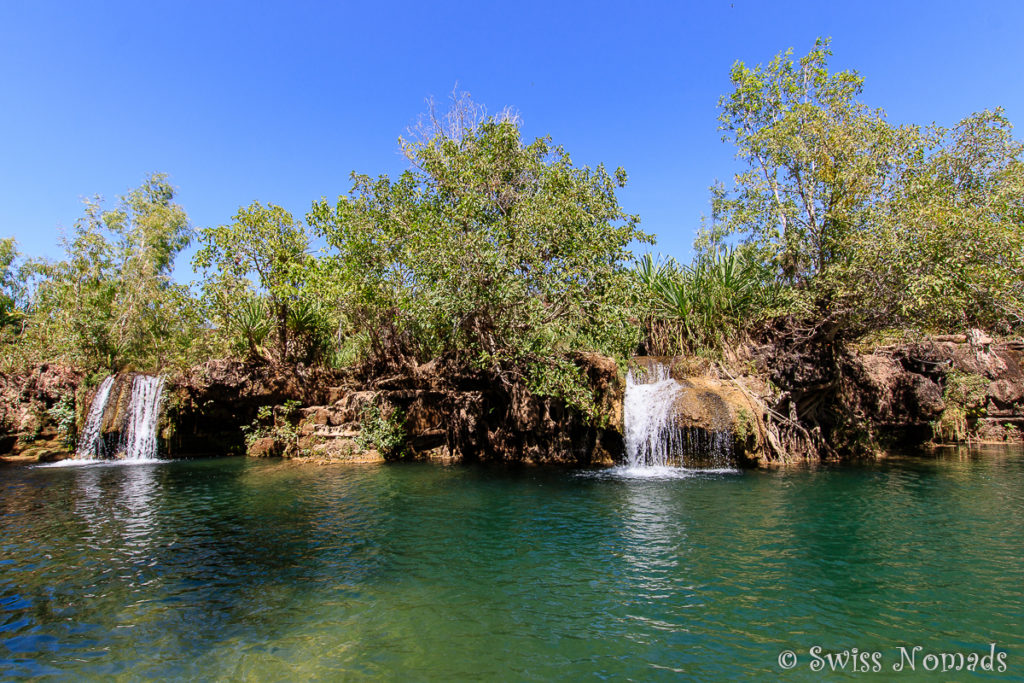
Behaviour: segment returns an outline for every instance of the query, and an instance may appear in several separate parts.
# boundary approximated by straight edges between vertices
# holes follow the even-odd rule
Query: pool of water
[[[791,469],[770,472],[580,471],[401,464],[327,467],[242,459],[61,467],[6,467],[0,477],[0,677],[334,680],[665,680],[780,676],[780,651],[791,650],[797,659],[787,679],[820,679],[811,647],[825,654],[879,653],[880,673],[856,657],[843,668],[847,676],[893,678],[892,666],[918,645],[914,672],[906,665],[899,678],[952,679],[965,672],[927,672],[923,658],[934,653],[989,655],[993,643],[1006,668],[996,677],[1024,677],[1024,452],[1007,448],[892,459],[868,466]]]

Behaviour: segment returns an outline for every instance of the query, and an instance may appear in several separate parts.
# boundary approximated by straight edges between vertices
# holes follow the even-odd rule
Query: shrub
[[[256,441],[265,438],[272,438],[281,445],[284,454],[290,455],[298,452],[298,443],[299,433],[297,425],[297,417],[301,408],[301,402],[296,400],[289,400],[278,406],[263,405],[258,409],[256,419],[248,426],[243,426],[242,429],[247,447],[251,447]]]
[[[356,440],[357,444],[363,449],[374,448],[389,460],[403,457],[408,453],[407,442],[407,434],[403,411],[393,407],[383,408],[376,403],[370,403],[363,407],[360,422],[360,433]]]
[[[74,401],[72,396],[65,396],[56,404],[47,410],[47,415],[56,424],[58,438],[63,446],[69,450],[74,449],[76,442],[76,431]]]

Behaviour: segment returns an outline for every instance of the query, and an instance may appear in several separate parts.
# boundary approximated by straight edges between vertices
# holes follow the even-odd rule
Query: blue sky
[[[788,46],[803,55],[817,36],[832,36],[833,69],[855,68],[866,78],[865,103],[887,110],[893,121],[950,124],[972,112],[1001,105],[1019,126],[1024,116],[1024,2],[755,2],[751,0],[688,2],[343,3],[339,2],[62,2],[3,0],[0,4],[0,236],[14,236],[28,255],[59,257],[58,235],[81,215],[81,198],[99,193],[111,202],[155,171],[167,172],[195,226],[226,224],[238,207],[254,200],[278,203],[301,217],[319,196],[334,198],[350,189],[349,172],[398,174],[405,166],[395,140],[424,108],[427,95],[443,99],[457,83],[494,112],[509,104],[521,113],[527,136],[551,135],[579,164],[623,166],[631,179],[620,200],[659,241],[654,250],[687,259],[700,215],[708,209],[707,187],[717,178],[729,180],[734,170],[733,151],[716,130],[716,100],[729,89],[728,72],[733,61],[764,62]]]

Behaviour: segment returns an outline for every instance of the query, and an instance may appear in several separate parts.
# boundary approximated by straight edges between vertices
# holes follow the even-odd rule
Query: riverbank
[[[715,448],[725,451],[731,464],[750,467],[801,461],[875,458],[896,447],[943,443],[1018,443],[1024,434],[1024,346],[1019,342],[999,342],[974,331],[969,335],[926,338],[914,343],[853,347],[836,352],[751,345],[731,364],[690,357],[635,358],[626,369],[597,354],[578,355],[575,362],[591,388],[600,418],[594,421],[562,402],[488,383],[484,376],[435,362],[376,377],[301,365],[214,361],[166,377],[157,432],[162,453],[173,458],[243,454],[294,458],[306,462],[363,462],[390,459],[418,459],[439,462],[487,461],[612,466],[629,458],[623,412],[628,372],[636,383],[658,366],[677,384],[668,419],[692,450]],[[0,375],[0,455],[6,463],[46,462],[67,457],[74,451],[99,385],[97,377],[57,365],[42,365],[21,376]],[[108,406],[101,406],[100,431],[113,453],[127,428],[133,373],[124,373],[114,383]]]

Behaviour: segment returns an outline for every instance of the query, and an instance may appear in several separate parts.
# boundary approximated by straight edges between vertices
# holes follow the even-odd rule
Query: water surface
[[[315,466],[246,459],[0,469],[0,670],[5,678],[45,676],[116,679],[163,678],[284,680],[322,679],[377,680],[664,680],[751,677],[821,678],[810,669],[809,649],[881,651],[885,670],[876,676],[890,679],[900,644],[934,652],[988,653],[991,642],[1007,655],[1005,678],[1024,677],[1024,454],[1019,450],[953,451],[939,457],[893,459],[873,466],[794,469],[771,472],[608,472],[422,465]],[[778,653],[789,648],[798,656],[796,669],[780,671]]]

